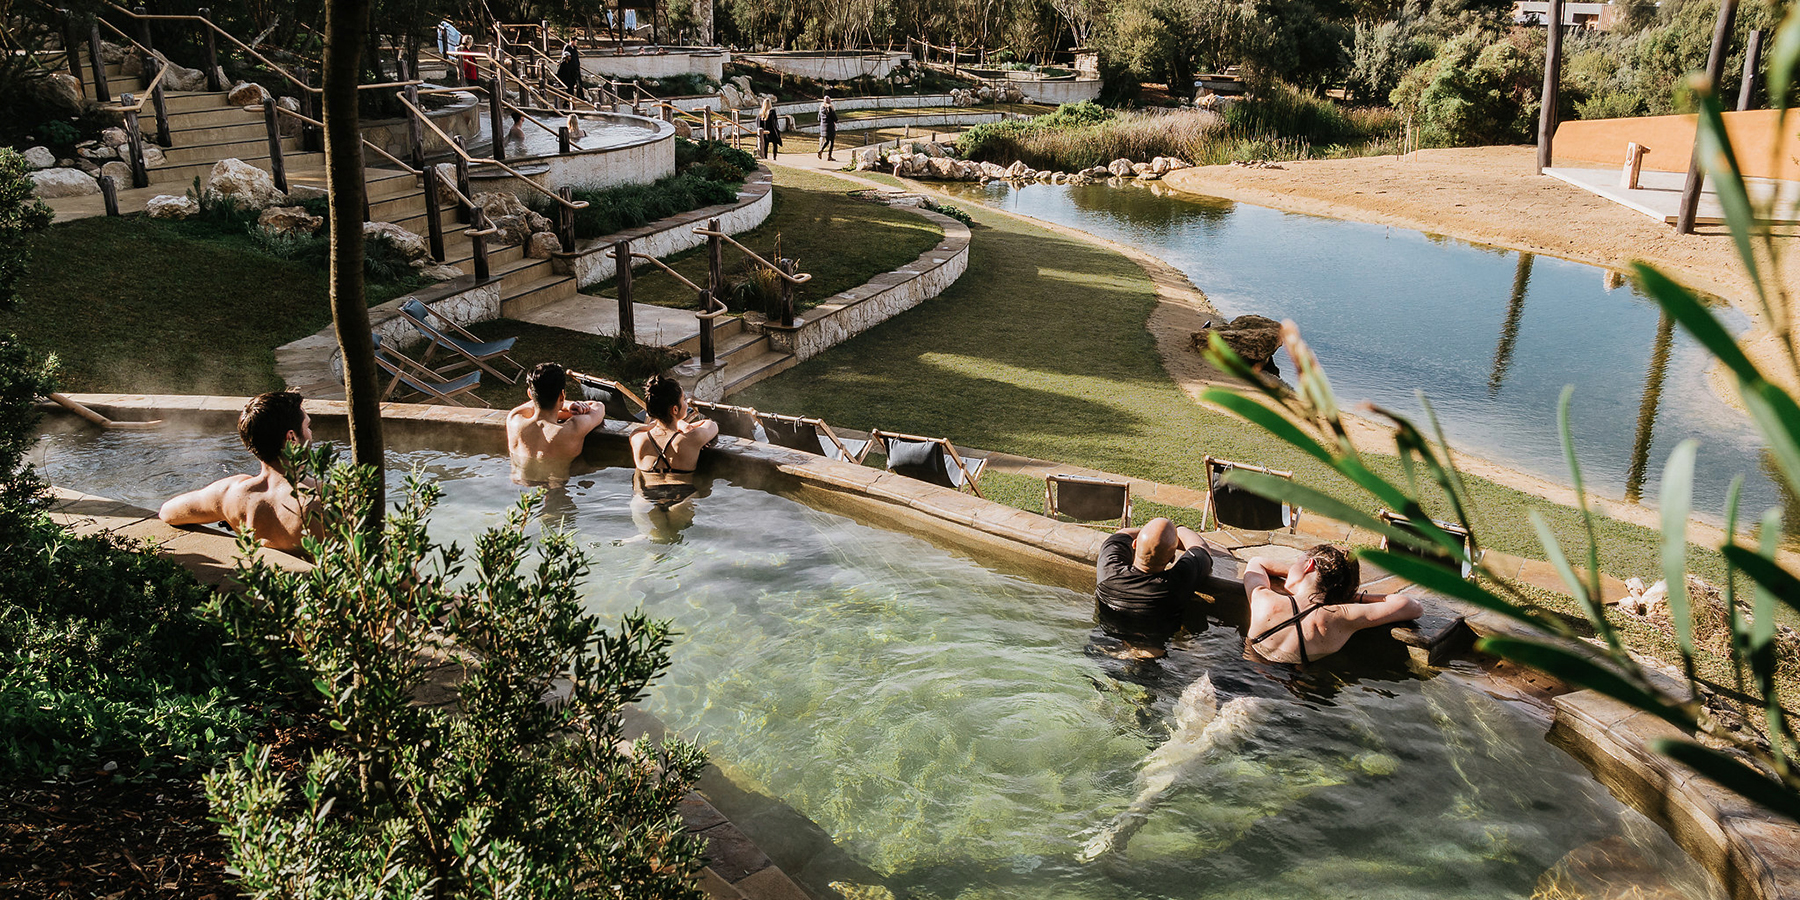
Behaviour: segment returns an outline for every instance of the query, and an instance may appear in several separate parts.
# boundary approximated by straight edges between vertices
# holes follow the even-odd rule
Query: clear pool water
[[[1221,624],[1179,642],[1168,661],[1129,666],[1094,653],[1090,597],[1001,573],[910,536],[872,528],[722,479],[706,479],[694,522],[673,545],[645,541],[632,519],[629,473],[603,468],[577,477],[553,498],[553,515],[575,528],[595,561],[585,592],[593,610],[609,617],[640,606],[677,624],[673,670],[648,703],[664,721],[701,741],[719,767],[708,792],[788,872],[826,898],[832,882],[881,886],[914,898],[1527,898],[1566,855],[1608,852],[1615,887],[1639,886],[1657,896],[1720,897],[1709,881],[1653,824],[1617,803],[1579,764],[1544,741],[1545,723],[1515,703],[1490,697],[1473,667],[1420,678],[1399,658],[1339,662],[1308,673],[1245,661],[1240,631]],[[46,436],[38,449],[43,471],[60,484],[146,505],[249,463],[232,436],[102,434],[85,429]],[[1134,797],[1139,763],[1168,737],[1172,702],[1187,684],[1209,672],[1223,699],[1260,697],[1269,707],[1240,749],[1196,764],[1119,857],[1085,866],[1074,861],[1079,848]],[[419,451],[391,454],[393,468],[421,467],[446,483],[436,529],[458,540],[498,521],[518,495],[502,457]]]
[[[1630,283],[1620,284],[1606,269],[1408,230],[1286,212],[1246,204],[1145,189],[1031,184],[1020,188],[998,181],[983,185],[946,185],[947,191],[1142,248],[1182,270],[1227,318],[1250,313],[1296,321],[1346,403],[1366,400],[1416,416],[1422,411],[1414,391],[1426,392],[1454,445],[1480,456],[1566,485],[1569,481],[1556,425],[1557,400],[1565,384],[1577,387],[1572,406],[1573,431],[1589,488],[1615,498],[1655,500],[1664,459],[1678,442],[1700,438],[1695,508],[1721,519],[1727,487],[1734,474],[1746,475],[1745,510],[1759,510],[1784,502],[1766,468],[1765,451],[1749,420],[1723,404],[1705,382],[1709,356]],[[1714,311],[1734,330],[1748,326],[1744,316],[1722,304]],[[1277,360],[1285,375],[1294,372],[1284,353]]]

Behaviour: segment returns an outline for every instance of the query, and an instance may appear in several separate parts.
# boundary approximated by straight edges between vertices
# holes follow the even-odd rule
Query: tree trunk
[[[356,464],[375,467],[377,475],[377,498],[384,497],[383,446],[376,366],[364,286],[363,212],[366,200],[359,121],[358,78],[365,47],[370,0],[327,0],[322,91],[326,173],[329,198],[330,264],[330,297],[334,326],[342,355],[352,457]],[[363,527],[368,534],[380,534],[384,502],[374,502]]]

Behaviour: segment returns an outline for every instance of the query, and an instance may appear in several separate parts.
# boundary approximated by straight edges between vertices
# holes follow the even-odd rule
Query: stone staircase
[[[697,334],[685,338],[673,345],[692,354],[693,358],[684,368],[683,374],[695,379],[705,375],[717,375],[719,397],[727,397],[797,365],[798,361],[792,354],[777,349],[771,345],[766,334],[747,328],[741,318],[729,317],[716,320],[714,332],[715,364],[711,371],[703,371],[699,365],[700,344]]]

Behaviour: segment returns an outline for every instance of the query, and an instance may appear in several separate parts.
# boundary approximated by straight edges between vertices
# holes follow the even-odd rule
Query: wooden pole
[[[207,20],[209,24],[202,29],[206,51],[206,77],[209,90],[217,92],[224,89],[219,76],[219,70],[215,32],[210,25],[210,8],[200,8],[197,12],[200,17]]]
[[[462,197],[473,200],[469,171],[469,162],[463,154],[459,153],[454,157],[456,185]],[[472,222],[472,216],[473,208],[465,204],[459,198],[457,207],[459,222],[468,223]],[[461,135],[453,136],[453,141],[457,148],[461,149],[464,143]]]
[[[568,203],[573,200],[573,186],[564,186],[558,189],[558,196],[565,202],[558,205],[558,216],[559,226],[558,230],[559,242],[564,253],[572,253],[575,249],[575,211]]]
[[[619,241],[614,244],[615,266],[615,277],[618,288],[618,306],[619,335],[630,337],[635,343],[634,307],[632,297],[632,273],[629,241]]]
[[[1738,111],[1750,110],[1755,90],[1758,85],[1759,61],[1764,34],[1763,29],[1752,29],[1749,33],[1737,107]]]
[[[1538,175],[1553,165],[1552,144],[1558,117],[1558,99],[1562,45],[1563,0],[1548,0],[1548,29],[1539,125],[1536,168]]]
[[[117,186],[113,177],[108,175],[101,175],[98,179],[98,184],[103,198],[105,213],[108,217],[116,217],[120,215],[117,194]]]
[[[785,277],[780,280],[780,300],[781,304],[780,319],[782,327],[793,327],[795,318],[794,301],[795,285]],[[791,276],[797,271],[796,261],[792,259],[778,259],[776,264],[778,271]]]
[[[413,166],[423,168],[425,164],[422,129],[416,113],[409,109],[407,113],[407,124],[409,148]],[[413,107],[418,107],[420,100],[418,85],[408,85],[405,89],[406,98]]]
[[[1716,98],[1731,30],[1739,0],[1721,0],[1706,69],[1707,88]],[[1699,200],[1704,186],[1704,173],[1700,159],[1700,139],[1697,131],[1689,169],[1682,193],[1677,220],[1677,233],[1688,234],[1693,233]]]
[[[716,363],[716,348],[713,330],[714,320],[707,314],[711,312],[713,292],[709,290],[701,290],[698,299],[702,314],[698,317],[700,353],[700,362],[703,367],[713,367]]]
[[[111,98],[101,52],[101,35],[97,20],[91,29],[89,40],[90,60],[96,100],[103,103],[111,103]]]
[[[133,188],[143,188],[149,186],[141,130],[136,112],[127,111],[124,115],[128,141],[129,162],[132,174]]]
[[[161,82],[157,82],[151,91],[151,99],[157,125],[157,143],[165,148],[172,146],[172,139],[163,86]]]
[[[276,187],[285,194],[289,189],[286,175],[276,101],[272,98],[263,100],[263,108],[270,158],[271,171]]]
[[[82,80],[82,69],[80,64],[78,50],[79,42],[77,41],[73,15],[69,9],[58,9],[63,19],[63,38],[66,61],[69,72],[80,84]]]
[[[713,218],[708,221],[709,234],[707,239],[708,247],[709,271],[708,287],[716,296],[723,291],[723,241],[720,231],[720,219]]]
[[[471,237],[474,269],[477,282],[485,282],[491,277],[491,273],[487,251],[487,237],[485,233],[488,227],[485,212],[479,207],[473,207],[470,213],[471,222],[470,227],[474,233]]]
[[[430,252],[435,261],[442,263],[446,261],[445,239],[440,214],[438,191],[439,175],[436,166],[429,165],[422,168],[424,200]]]
[[[504,144],[504,129],[502,120],[503,86],[498,67],[496,67],[496,75],[489,80],[488,87],[490,98],[490,128],[492,145],[490,154],[494,160],[505,161]]]

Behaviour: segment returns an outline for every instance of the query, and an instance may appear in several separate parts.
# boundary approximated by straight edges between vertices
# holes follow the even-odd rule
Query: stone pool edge
[[[1554,715],[1548,738],[1582,762],[1613,794],[1662,825],[1682,849],[1708,869],[1735,900],[1800,900],[1800,824],[1785,821],[1650,751],[1648,741],[1677,734],[1671,725],[1590,690],[1564,693],[1548,702]],[[996,554],[1012,565],[1046,575],[1059,584],[1078,589],[1091,585],[1093,565],[1105,534],[876,469],[760,443],[724,438],[708,458],[750,481],[824,509],[935,540],[967,553]],[[120,421],[157,418],[192,425],[232,429],[246,398],[178,395],[78,394],[73,400]],[[1420,644],[1401,636],[1432,661],[1470,636],[1531,633],[1527,626],[1411,585],[1402,591],[1419,598],[1429,618],[1454,621]],[[507,410],[452,408],[390,402],[382,406],[385,424],[439,433],[448,425],[466,439],[500,447]],[[197,560],[222,552],[209,566],[229,570],[235,544],[219,535],[208,549],[176,541],[203,536],[169,528],[177,536],[168,546]],[[1219,558],[1208,591],[1223,601],[1241,601],[1241,561]],[[610,422],[590,435],[589,442],[623,453],[629,431],[626,423]],[[308,399],[306,411],[329,425],[346,418],[345,402]]]

